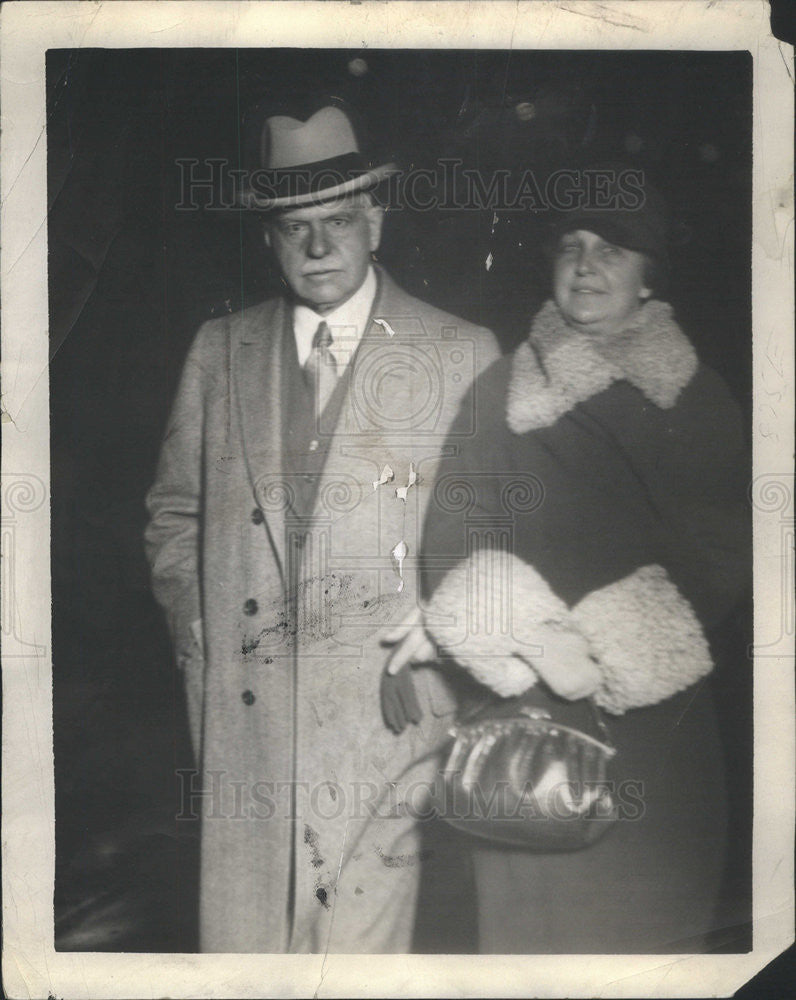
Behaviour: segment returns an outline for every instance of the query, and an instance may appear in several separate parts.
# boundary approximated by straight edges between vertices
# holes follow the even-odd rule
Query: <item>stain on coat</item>
[[[311,862],[314,868],[319,868],[323,866],[324,861],[320,854],[318,843],[318,835],[316,831],[312,829],[309,825],[305,825],[304,834],[304,843],[309,847],[311,854]]]
[[[432,858],[436,852],[432,849],[426,849],[408,854],[398,855],[385,855],[378,846],[376,851],[385,867],[392,868],[397,868],[412,867],[425,860]]]

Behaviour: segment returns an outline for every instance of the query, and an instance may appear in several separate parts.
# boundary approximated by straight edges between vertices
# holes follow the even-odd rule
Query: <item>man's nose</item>
[[[586,248],[581,248],[577,258],[576,267],[576,272],[580,275],[593,272],[593,258],[590,250]]]
[[[316,224],[311,226],[309,236],[307,251],[308,256],[315,258],[323,258],[329,251],[329,240],[325,229],[322,225]]]

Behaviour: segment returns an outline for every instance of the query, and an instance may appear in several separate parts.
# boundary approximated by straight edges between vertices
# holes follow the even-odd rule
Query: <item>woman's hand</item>
[[[553,692],[569,701],[591,696],[599,688],[603,678],[601,669],[597,661],[591,654],[589,645],[586,639],[578,633],[560,629],[546,629],[542,640],[543,653],[533,657],[532,663],[538,674]]]

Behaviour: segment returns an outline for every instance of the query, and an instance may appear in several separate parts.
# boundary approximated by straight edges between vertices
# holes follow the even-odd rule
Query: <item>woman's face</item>
[[[626,326],[626,322],[651,295],[651,290],[644,284],[645,258],[643,254],[619,247],[588,231],[578,230],[562,236],[557,247],[553,275],[553,292],[555,300],[568,324],[585,332],[601,335],[617,332]]]

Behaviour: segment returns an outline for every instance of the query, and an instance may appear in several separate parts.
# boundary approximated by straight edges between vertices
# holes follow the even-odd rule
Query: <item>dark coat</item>
[[[596,693],[618,752],[613,773],[620,802],[620,821],[595,846],[558,857],[484,848],[475,850],[483,951],[662,951],[709,931],[724,858],[725,817],[722,758],[707,677],[713,666],[708,636],[751,584],[750,511],[746,501],[749,467],[740,414],[720,376],[701,365],[664,303],[647,304],[639,327],[601,345],[568,331],[551,302],[537,316],[530,339],[478,380],[479,428],[439,483],[427,522],[425,553],[434,561],[425,576],[432,633],[480,681],[507,696],[534,685],[534,671],[511,655],[518,652],[533,662],[534,648],[551,625],[581,632],[602,666],[603,683]],[[483,613],[497,594],[506,619],[500,626]],[[459,550],[463,562],[445,572],[446,553]]]
[[[324,466],[285,467],[282,434],[283,337],[292,337],[290,305],[280,298],[203,326],[191,350],[165,437],[157,478],[147,498],[151,519],[146,535],[156,595],[166,611],[185,680],[193,739],[200,770],[193,805],[202,810],[200,927],[202,951],[409,951],[419,870],[417,827],[410,815],[374,807],[393,782],[433,774],[433,760],[411,766],[439,741],[455,702],[431,669],[418,677],[425,717],[398,738],[383,725],[378,690],[387,651],[378,641],[384,624],[403,619],[416,600],[415,571],[420,529],[441,449],[466,389],[498,353],[492,334],[408,296],[381,272],[371,322],[357,350],[335,426],[318,430],[331,436]],[[302,476],[317,476],[312,515],[298,522],[290,513]],[[409,544],[402,593],[392,550],[401,539]],[[407,484],[411,462],[421,477],[401,501],[395,487]],[[393,468],[394,481],[375,487],[386,464]]]

